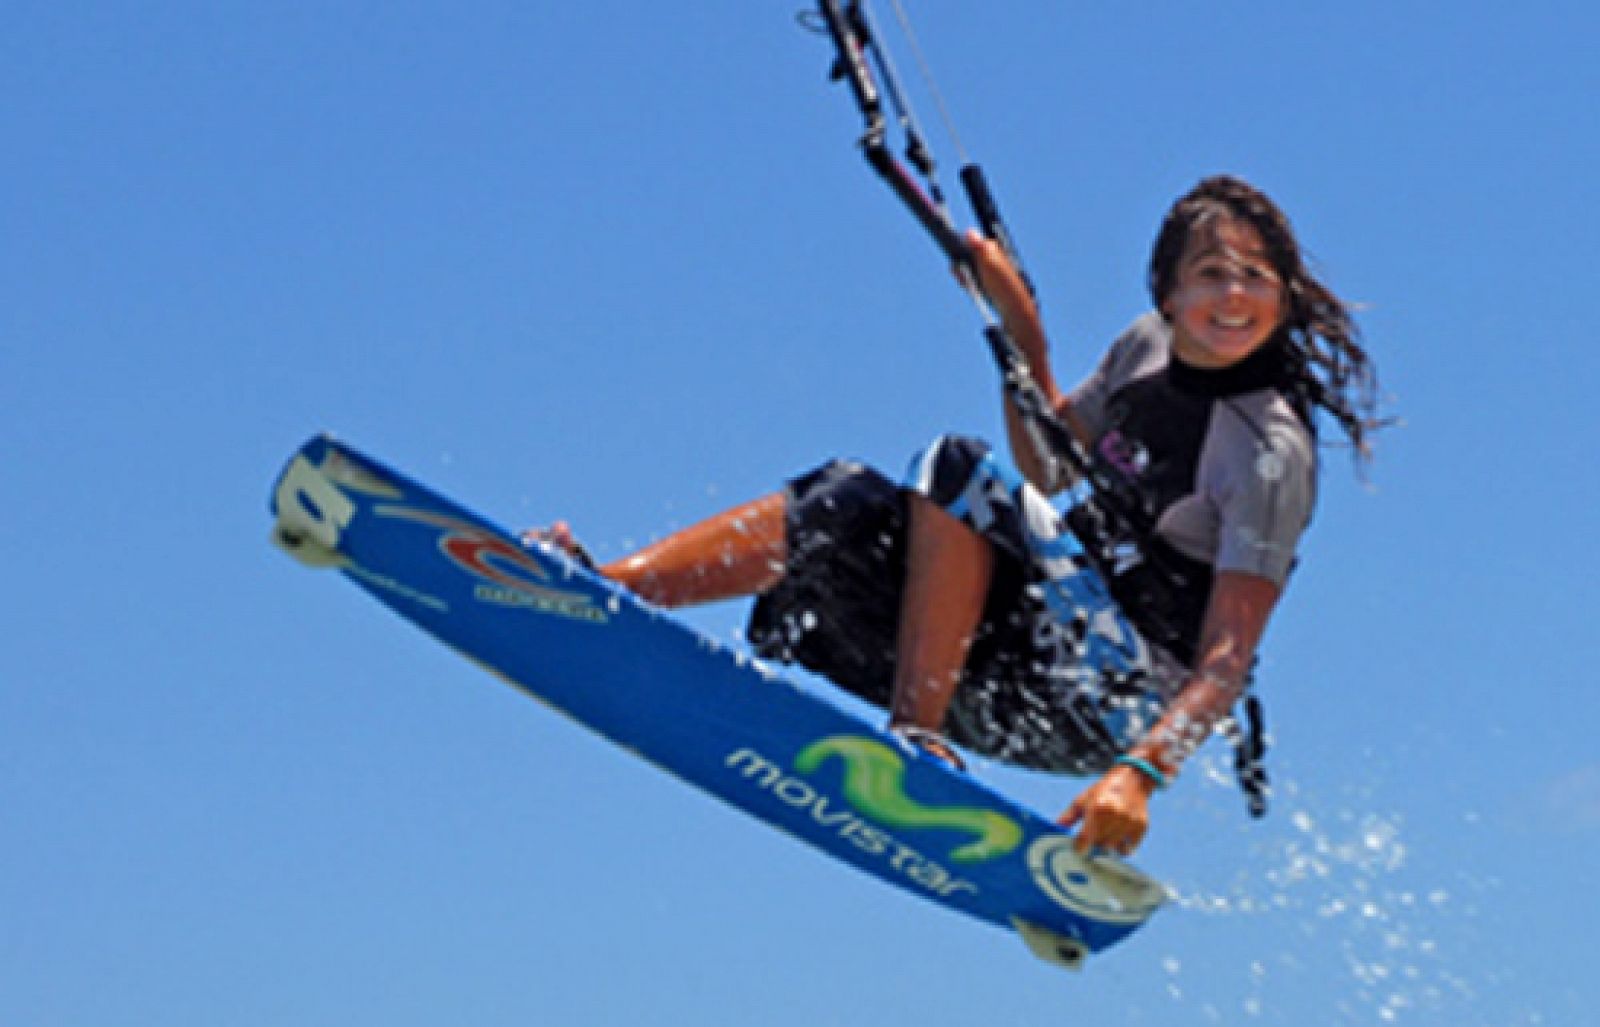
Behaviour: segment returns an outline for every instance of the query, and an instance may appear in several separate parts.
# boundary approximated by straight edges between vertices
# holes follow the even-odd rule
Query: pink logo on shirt
[[[1149,453],[1138,441],[1129,439],[1116,429],[1111,429],[1101,439],[1098,447],[1101,457],[1128,478],[1139,478],[1149,466]]]

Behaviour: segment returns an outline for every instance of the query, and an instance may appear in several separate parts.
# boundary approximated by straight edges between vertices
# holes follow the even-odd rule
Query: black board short
[[[894,675],[896,639],[905,572],[908,488],[925,495],[981,533],[995,547],[995,571],[978,628],[944,730],[958,744],[974,752],[1035,769],[1082,774],[1102,772],[1160,711],[1145,671],[1121,672],[1085,664],[1082,632],[1048,604],[1042,584],[1047,578],[1030,539],[1028,500],[1045,501],[1012,472],[1002,474],[986,444],[973,439],[946,435],[919,455],[906,487],[859,463],[835,460],[797,477],[785,485],[787,566],[781,582],[756,601],[746,633],[758,656],[804,666],[870,703],[887,708]]]

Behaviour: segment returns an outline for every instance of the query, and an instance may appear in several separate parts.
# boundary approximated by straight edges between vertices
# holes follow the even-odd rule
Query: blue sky
[[[1037,963],[1012,939],[891,891],[705,799],[501,686],[328,575],[309,574],[266,545],[268,483],[304,437],[328,428],[507,525],[571,518],[597,554],[612,557],[838,453],[894,469],[938,431],[1000,432],[995,382],[971,311],[932,251],[852,152],[857,126],[843,91],[825,83],[826,45],[795,26],[792,4],[51,4],[19,0],[0,42],[0,442],[5,644],[0,647],[0,1021],[17,1024],[682,1023],[1578,1024],[1600,1004],[1592,957],[1600,788],[1596,697],[1593,351],[1600,91],[1593,6],[1576,2],[1295,5],[920,4],[911,9],[969,149],[987,165],[1043,295],[1059,376],[1073,381],[1142,305],[1146,250],[1167,204],[1204,173],[1235,171],[1278,197],[1334,287],[1356,302],[1401,426],[1383,435],[1369,484],[1330,451],[1317,522],[1262,659],[1280,798],[1264,824],[1201,765],[1161,799],[1141,862],[1183,897],[1140,936],[1073,979]],[[1077,785],[983,766],[998,785],[1055,812]],[[741,608],[693,613],[702,630],[731,638]]]

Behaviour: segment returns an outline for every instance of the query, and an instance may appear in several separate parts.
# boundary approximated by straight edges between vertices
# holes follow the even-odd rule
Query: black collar
[[[1253,354],[1238,363],[1220,369],[1204,369],[1182,362],[1175,353],[1170,355],[1167,373],[1172,384],[1180,390],[1212,397],[1232,396],[1283,385],[1289,380],[1289,349],[1281,333],[1272,338]]]

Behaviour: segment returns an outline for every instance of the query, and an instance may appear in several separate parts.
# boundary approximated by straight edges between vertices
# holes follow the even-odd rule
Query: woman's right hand
[[[1017,335],[1023,326],[1034,327],[1038,324],[1037,306],[1030,289],[1000,243],[984,235],[976,229],[970,229],[966,238],[980,290],[995,308],[1013,335]]]

